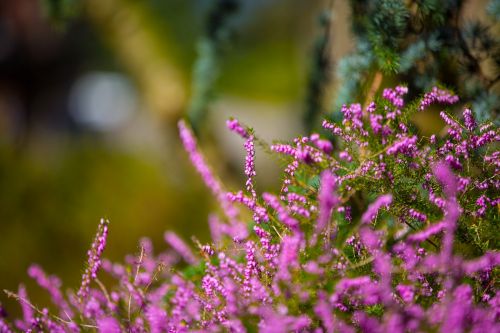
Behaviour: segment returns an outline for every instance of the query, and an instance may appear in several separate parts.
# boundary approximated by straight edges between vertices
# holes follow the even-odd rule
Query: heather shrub
[[[492,122],[478,123],[469,108],[458,105],[459,98],[450,91],[436,87],[417,100],[406,102],[407,87],[384,90],[373,102],[341,106],[342,120],[322,122],[325,135],[315,134],[296,138],[293,142],[266,144],[251,129],[232,119],[227,122],[228,128],[244,139],[246,182],[242,191],[229,192],[210,169],[189,127],[183,121],[179,122],[180,136],[194,166],[220,205],[220,212],[209,217],[212,243],[202,244],[195,240],[192,247],[170,231],[165,233],[166,251],[155,253],[148,238],[140,241],[140,255],[127,257],[124,263],[113,263],[102,258],[109,226],[103,219],[88,254],[88,261],[79,291],[63,293],[60,279],[47,275],[39,266],[32,266],[27,273],[51,295],[56,311],[31,303],[24,287],[8,294],[18,300],[23,310],[23,318],[13,319],[0,312],[0,332],[23,331],[75,332],[90,330],[101,332],[354,332],[500,332],[500,295],[498,291],[499,180],[500,156],[498,150],[499,130]],[[256,145],[275,154],[285,163],[282,188],[276,193],[256,193],[254,161]],[[413,114],[437,106],[442,108],[441,116],[446,124],[445,131],[428,137],[422,136],[411,121]],[[100,279],[101,274],[109,274],[117,283],[105,286]],[[335,143],[325,138],[327,134],[338,138]]]

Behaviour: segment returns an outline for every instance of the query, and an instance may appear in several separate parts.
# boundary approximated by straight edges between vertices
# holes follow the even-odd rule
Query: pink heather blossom
[[[296,148],[292,147],[291,145],[285,144],[276,144],[271,146],[271,150],[276,152],[288,155],[295,156],[296,154]]]
[[[211,190],[213,194],[219,201],[226,214],[229,218],[234,219],[237,213],[233,206],[228,201],[220,183],[215,177],[206,163],[204,158],[198,149],[195,137],[182,119],[178,124],[179,129],[179,133],[185,149],[188,153],[192,163],[199,173],[207,187]]]
[[[382,131],[383,125],[382,127],[383,116],[378,114],[375,114],[371,113],[369,117],[371,129],[372,129],[373,133],[378,134],[380,134]]]
[[[471,274],[480,271],[490,269],[500,265],[500,252],[486,252],[482,257],[468,261],[464,262],[464,269],[467,274]]]
[[[295,268],[299,267],[298,261],[299,243],[299,238],[292,236],[286,236],[283,240],[281,244],[281,252],[279,257],[278,270],[276,276],[276,280],[283,280],[288,281],[291,277],[289,269],[290,267]]]
[[[4,320],[4,319],[0,317],[0,332],[5,333],[12,333],[12,331],[9,326]]]
[[[254,138],[251,134],[246,141],[244,146],[247,153],[245,161],[245,175],[247,176],[246,187],[247,190],[252,196],[254,199],[256,197],[256,193],[254,187],[254,177],[256,176],[255,165],[254,161],[255,157]]]
[[[330,154],[333,150],[333,147],[330,141],[324,139],[320,139],[320,138],[319,134],[313,133],[309,138],[312,143],[319,149],[326,154]]]
[[[416,144],[417,140],[417,136],[413,136],[411,137],[403,137],[394,143],[387,150],[387,154],[390,155],[394,155],[401,154],[405,155],[409,157],[415,157],[417,150]]]
[[[23,321],[18,321],[16,325],[19,329],[26,330],[30,329],[31,324],[34,320],[34,311],[30,303],[25,286],[21,284],[20,283],[18,293],[23,316]]]
[[[198,261],[197,259],[191,251],[188,245],[180,238],[174,233],[172,232],[165,232],[164,237],[165,241],[188,263],[193,265],[197,263]]]
[[[237,119],[230,119],[226,121],[226,124],[229,129],[239,135],[243,138],[246,139],[250,136],[247,130],[242,127]]]
[[[246,255],[246,259],[247,263],[244,272],[243,290],[247,295],[252,292],[251,281],[252,277],[259,274],[259,270],[255,255],[256,251],[255,244],[251,241],[247,241],[245,245]]]
[[[255,222],[258,223],[265,222],[269,221],[269,216],[264,208],[257,204],[255,198],[249,197],[244,195],[242,191],[240,191],[235,194],[231,193],[226,194],[229,201],[234,202],[238,202],[243,204],[253,211],[253,217]]]
[[[384,89],[383,94],[382,92],[382,97],[392,103],[395,107],[400,108],[404,107],[404,103],[403,96],[408,93],[408,88],[403,86],[397,86],[394,90],[389,88]]]
[[[106,318],[99,319],[97,322],[98,329],[99,333],[121,333],[122,331],[120,326],[118,322],[115,318],[111,317],[104,317]]]
[[[325,298],[326,298],[324,295],[323,298],[322,296],[316,305],[315,304],[314,310],[317,315],[321,319],[322,323],[326,330],[326,333],[333,333],[335,328],[335,319],[333,315],[332,314],[332,308],[331,306]]]
[[[293,230],[297,230],[298,222],[296,219],[291,216],[287,210],[281,203],[277,197],[273,195],[268,193],[264,193],[262,197],[267,204],[273,209],[277,212],[279,220],[291,229]]]
[[[81,300],[87,297],[89,291],[90,283],[97,278],[97,273],[102,264],[101,257],[106,245],[108,230],[109,221],[101,218],[95,238],[88,253],[88,260],[87,267],[82,277],[82,282],[77,294],[80,299]]]
[[[471,110],[467,108],[463,110],[464,124],[467,129],[467,130],[472,131],[476,128],[477,125]]]
[[[409,303],[413,301],[414,295],[415,294],[414,291],[413,286],[398,284],[400,285],[396,286],[396,290],[398,291],[399,295],[402,299],[404,302]]]
[[[36,265],[31,265],[28,270],[28,275],[32,278],[37,282],[39,286],[47,290],[53,302],[60,310],[60,316],[67,320],[71,320],[73,316],[73,312],[68,304],[65,299],[63,294],[60,289],[61,285],[60,279],[55,276],[47,276],[40,266]]]
[[[256,176],[255,165],[255,157],[254,136],[251,134],[239,124],[238,120],[234,119],[231,119],[226,122],[228,128],[245,139],[244,147],[246,151],[245,166],[244,172],[247,177],[246,186],[247,191],[255,198],[256,194],[254,187],[254,177]]]
[[[329,223],[332,213],[334,207],[339,201],[334,192],[336,187],[336,180],[330,171],[327,170],[322,173],[321,177],[320,186],[318,197],[319,207],[319,212],[318,219],[316,227],[316,232],[319,233],[323,232]]]
[[[370,205],[362,216],[360,221],[364,224],[367,224],[373,221],[373,220],[376,216],[377,215],[379,210],[383,207],[388,207],[392,202],[392,195],[388,194],[379,197]]]
[[[424,241],[434,235],[441,232],[445,229],[447,223],[441,222],[437,223],[435,223],[430,226],[423,231],[410,235],[408,239],[410,241],[416,242],[420,242]]]
[[[434,86],[431,91],[425,94],[423,99],[420,104],[419,109],[421,111],[425,110],[429,106],[434,103],[446,104],[451,105],[457,103],[459,99],[458,96],[454,95],[448,91],[440,89]]]
[[[352,160],[352,158],[349,153],[345,150],[339,153],[339,158],[348,162],[351,162]]]
[[[427,220],[427,216],[425,214],[418,211],[412,208],[410,210],[409,208],[408,214],[413,218],[423,223],[424,222]]]
[[[370,102],[366,109],[367,112],[370,113],[374,113],[376,111],[376,107],[377,107],[376,103],[372,101],[373,102]]]
[[[330,141],[326,140],[319,140],[315,142],[315,144],[318,148],[324,152],[324,153],[329,154],[333,151],[333,147]]]

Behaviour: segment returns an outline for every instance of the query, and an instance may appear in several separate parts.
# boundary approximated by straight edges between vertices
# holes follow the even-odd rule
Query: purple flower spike
[[[411,137],[404,137],[397,141],[391,146],[387,149],[387,154],[389,155],[393,155],[402,154],[411,157],[415,157],[416,155],[417,149],[416,145],[417,139],[416,135]]]
[[[219,201],[226,214],[230,219],[234,219],[237,215],[237,211],[227,199],[225,193],[222,188],[222,186],[212,173],[203,156],[198,149],[195,137],[182,119],[178,124],[179,132],[182,141],[186,151],[187,151],[193,165],[201,176],[205,184]]]
[[[185,242],[174,233],[172,232],[166,232],[164,236],[166,242],[189,264],[196,264],[198,261],[196,257],[194,256],[189,247]]]
[[[457,191],[457,185],[458,187],[457,181],[455,176],[448,167],[447,165],[442,162],[434,165],[433,170],[434,174],[437,179],[442,185],[445,193],[448,197],[452,197],[456,195]]]
[[[298,221],[290,215],[286,208],[285,209],[277,197],[273,195],[265,192],[262,196],[265,202],[272,208],[277,212],[279,220],[287,226],[292,230],[297,230],[298,226]]]
[[[454,95],[448,91],[440,89],[434,86],[431,91],[425,94],[423,99],[420,104],[419,110],[422,111],[426,109],[429,106],[434,103],[446,104],[451,105],[457,103],[459,99],[458,96]]]
[[[464,123],[464,124],[467,129],[467,130],[472,131],[476,128],[477,125],[471,110],[467,108],[463,111]]]
[[[22,310],[23,318],[23,322],[19,321],[17,324],[18,327],[23,330],[27,330],[31,327],[32,323],[34,320],[34,311],[29,302],[28,295],[25,287],[22,283],[21,285],[20,283],[18,292],[19,300]]]
[[[256,193],[254,189],[254,177],[256,176],[255,165],[255,157],[254,136],[247,131],[236,119],[229,119],[226,123],[228,128],[232,131],[239,135],[246,140],[245,141],[244,147],[246,151],[245,166],[245,175],[247,176],[246,187],[247,191],[255,198],[256,197]]]
[[[340,202],[334,193],[336,186],[336,179],[330,171],[327,170],[322,173],[321,178],[320,187],[318,196],[319,208],[319,214],[317,223],[316,227],[316,231],[318,234],[324,231],[330,221],[332,215],[333,207]]]
[[[168,321],[167,314],[162,308],[153,305],[148,307],[146,311],[146,316],[148,320],[149,324],[150,332],[153,333],[158,333],[167,332],[168,328]]]
[[[288,281],[291,277],[289,269],[290,267],[295,268],[299,266],[298,262],[299,242],[299,238],[294,236],[288,236],[283,239],[282,244],[282,249],[280,254],[279,261],[278,271],[276,275],[277,280],[283,280]]]
[[[367,224],[371,223],[376,216],[379,210],[383,207],[388,207],[392,202],[392,195],[388,194],[381,196],[377,198],[375,202],[371,204],[362,216],[361,221],[363,224]]]
[[[247,130],[243,128],[237,119],[230,119],[226,121],[226,124],[229,129],[239,135],[243,138],[247,139],[249,136],[249,134]]]
[[[0,332],[3,333],[11,333],[13,332],[10,328],[8,324],[4,321],[4,319],[0,317]]]
[[[82,277],[82,282],[79,290],[77,294],[80,300],[83,301],[88,295],[90,283],[97,278],[97,273],[102,264],[101,257],[106,245],[108,230],[109,220],[101,219],[95,238],[88,253],[88,258],[87,267]]]
[[[250,135],[246,141],[244,145],[245,149],[247,153],[245,161],[245,175],[247,176],[246,187],[247,191],[251,194],[253,198],[256,198],[256,192],[254,188],[254,179],[256,175],[255,166],[255,157],[254,136]]]
[[[111,317],[106,317],[98,320],[97,323],[99,333],[121,333],[122,331],[118,322],[115,318]]]
[[[403,86],[397,86],[394,90],[389,88],[384,89],[382,96],[382,97],[390,102],[396,107],[401,109],[404,105],[404,103],[403,96],[407,94],[408,92],[408,88]]]
[[[60,289],[61,285],[61,281],[55,276],[47,276],[40,266],[36,265],[31,265],[28,270],[28,275],[35,280],[38,284],[40,286],[48,291],[54,304],[60,309],[60,316],[67,320],[71,320],[73,316],[73,313],[70,307],[66,301]]]

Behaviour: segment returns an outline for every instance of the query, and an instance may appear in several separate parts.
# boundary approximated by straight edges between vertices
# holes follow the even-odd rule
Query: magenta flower
[[[77,294],[81,301],[88,296],[89,291],[90,283],[97,278],[97,273],[102,264],[101,257],[104,251],[106,244],[108,229],[109,221],[101,218],[95,238],[88,253],[87,252],[88,258],[87,267],[82,277],[82,282],[79,290]]]

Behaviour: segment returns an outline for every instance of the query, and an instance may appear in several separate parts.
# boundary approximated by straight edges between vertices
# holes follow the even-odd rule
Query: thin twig
[[[27,305],[39,314],[43,316],[47,314],[40,310],[30,302],[26,299],[22,297],[17,294],[5,289],[4,288],[4,292],[8,297],[13,298],[19,302],[21,302]],[[69,321],[65,320],[58,316],[57,315],[49,314],[49,316],[58,321],[63,323],[67,325],[70,324],[75,324],[85,328],[92,328],[97,329],[98,327],[94,325],[86,324],[76,323],[73,321]]]
[[[379,71],[377,71],[374,76],[372,83],[368,92],[366,96],[365,102],[363,108],[364,109],[366,109],[368,105],[373,99],[376,93],[379,89],[383,79],[383,74]]]
[[[104,285],[100,280],[96,278],[94,281],[96,282],[105,296],[108,302],[110,303],[112,302],[108,292],[107,291]]]
[[[141,267],[144,255],[144,248],[145,247],[141,246],[141,251],[134,278],[133,283],[134,285],[136,282],[137,278],[139,274],[140,267]],[[131,319],[131,301],[132,295],[130,291],[129,290],[128,307],[128,320],[130,323]]]

